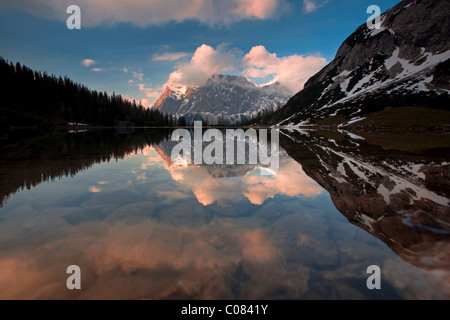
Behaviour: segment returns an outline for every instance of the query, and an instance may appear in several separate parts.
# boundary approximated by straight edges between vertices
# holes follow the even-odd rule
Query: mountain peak
[[[394,107],[426,103],[430,104],[430,97],[436,97],[437,101],[448,100],[449,74],[448,62],[450,58],[450,14],[450,2],[430,0],[404,0],[381,15],[381,28],[372,30],[365,24],[358,27],[354,33],[348,37],[340,47],[334,60],[315,75],[309,79],[302,90],[290,100],[287,106],[274,115],[274,124],[286,125],[299,123],[307,120],[314,122],[320,119],[333,116],[354,117],[382,110],[387,107]]]
[[[254,83],[250,82],[246,77],[242,76],[225,75],[221,74],[215,74],[208,80],[206,86],[221,85],[237,86],[250,89],[253,89],[257,87]]]
[[[186,116],[193,119],[200,117],[210,123],[234,123],[241,120],[248,119],[262,110],[275,107],[286,103],[289,96],[280,84],[273,84],[269,86],[260,87],[253,83],[243,76],[236,76],[230,75],[214,74],[207,82],[204,86],[195,87],[191,86],[172,85],[168,86],[163,94],[154,105],[162,112],[180,116]]]
[[[155,103],[153,107],[159,110],[161,109],[163,102],[167,99],[172,95],[172,91],[170,87],[168,86],[167,85],[164,92]]]

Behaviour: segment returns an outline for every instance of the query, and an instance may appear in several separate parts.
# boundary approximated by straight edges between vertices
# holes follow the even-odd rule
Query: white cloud
[[[318,0],[304,0],[303,3],[303,10],[307,13],[313,12],[314,11],[325,5],[328,1],[329,0],[316,1]]]
[[[153,106],[153,102],[152,104],[148,99],[144,98],[140,100],[140,102],[143,107],[149,109]]]
[[[276,12],[277,8],[282,1],[272,0],[241,0],[236,2],[238,7],[232,11],[239,15],[249,17],[254,17],[260,19],[266,19],[271,16]]]
[[[285,195],[291,197],[296,197],[302,195],[308,197],[315,197],[321,194],[323,190],[316,182],[305,174],[300,164],[291,159],[287,160],[283,160],[280,164],[280,168],[277,174],[273,176],[263,176],[251,174],[254,171],[249,171],[246,175],[232,180],[219,178],[211,173],[207,167],[191,165],[186,166],[172,165],[168,164],[167,169],[170,173],[173,180],[177,181],[184,189],[189,190],[193,193],[199,203],[207,207],[215,202],[224,204],[228,201],[236,202],[240,201],[245,197],[253,204],[258,205],[262,205],[265,201],[278,195]],[[161,158],[165,157],[165,154],[160,154]]]
[[[144,84],[138,84],[139,90],[145,93],[148,98],[157,98],[159,97],[161,93],[160,92],[155,90],[155,89],[150,88],[146,88]]]
[[[96,72],[101,72],[106,71],[104,69],[100,68],[92,68],[91,71]]]
[[[93,193],[98,193],[102,191],[102,189],[95,186],[91,186],[89,189],[90,192]]]
[[[175,61],[187,56],[188,56],[188,53],[184,52],[175,52],[173,53],[154,54],[153,57],[153,61]]]
[[[104,24],[110,25],[122,22],[127,22],[139,26],[159,25],[173,21],[180,22],[193,19],[209,25],[228,25],[234,22],[250,19],[269,19],[277,16],[289,6],[285,0],[230,0],[224,1],[202,0],[125,0],[78,0],[76,4],[81,7],[82,17],[82,25],[93,26]],[[42,0],[38,2],[33,0],[18,1],[14,0],[3,0],[1,5],[18,6],[38,16],[64,21],[68,18],[65,13],[68,6],[73,4],[73,0]]]
[[[293,55],[285,57],[278,57],[277,54],[268,52],[264,46],[255,46],[245,56],[239,49],[231,48],[226,44],[222,44],[214,48],[208,45],[204,44],[198,47],[189,62],[181,63],[177,64],[176,70],[170,74],[168,81],[162,87],[154,88],[146,88],[143,84],[139,84],[139,90],[145,94],[147,99],[154,102],[159,98],[167,86],[200,86],[205,85],[207,81],[213,74],[227,73],[241,74],[257,83],[266,81],[273,82],[277,81],[293,94],[301,90],[307,80],[321,69],[327,63],[326,59],[318,55],[303,56],[299,55]]]
[[[138,84],[139,91],[143,93],[144,93],[146,98],[141,99],[141,103],[144,107],[149,108],[151,108],[156,100],[161,96],[162,92],[163,92],[161,87],[159,88],[148,88],[143,84]]]
[[[271,82],[277,81],[292,92],[293,94],[301,90],[307,80],[321,69],[327,63],[326,59],[318,55],[303,56],[299,55],[293,55],[285,57],[278,57],[276,53],[271,53],[263,46],[255,46],[250,51],[243,59],[243,65],[245,69],[242,73],[245,76],[254,79],[272,77]]]
[[[96,64],[96,61],[91,59],[85,59],[83,60],[82,60],[80,64],[85,67],[89,67],[94,64]]]
[[[251,175],[245,176],[242,180],[244,184],[243,189],[243,193],[249,200],[252,204],[261,205],[269,198],[274,198],[277,194],[282,195],[286,195],[290,197],[295,197],[301,195],[309,197],[315,197],[321,194],[324,190],[315,181],[306,175],[301,166],[301,165],[291,159],[287,162],[282,164],[278,172],[273,178],[265,176]]]
[[[237,53],[236,49],[227,50],[227,44],[221,44],[215,49],[212,47],[204,44],[198,48],[189,62],[179,64],[177,70],[170,74],[167,84],[176,84],[196,86],[204,85],[212,75],[233,70],[239,67],[239,62],[237,58]]]

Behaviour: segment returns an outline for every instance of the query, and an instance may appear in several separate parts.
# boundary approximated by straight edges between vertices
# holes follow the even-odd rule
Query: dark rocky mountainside
[[[280,143],[290,156],[300,163],[306,174],[312,178],[328,191],[336,208],[352,223],[372,234],[384,242],[399,256],[406,261],[421,268],[430,269],[447,269],[450,265],[450,215],[449,199],[450,195],[450,169],[448,148],[425,152],[415,151],[390,150],[368,143],[356,136],[350,139],[343,134],[332,137],[323,136],[314,131],[306,132],[291,130],[291,132],[284,131]]]
[[[366,24],[360,26],[340,47],[333,61],[309,80],[302,91],[289,100],[286,106],[275,114],[271,124],[288,125],[294,126],[305,121],[314,122],[320,119],[336,116],[343,116],[350,119],[390,107],[418,105],[445,108],[449,106],[450,79],[449,75],[450,57],[450,2],[435,0],[404,0],[381,15],[381,29],[370,30]]]

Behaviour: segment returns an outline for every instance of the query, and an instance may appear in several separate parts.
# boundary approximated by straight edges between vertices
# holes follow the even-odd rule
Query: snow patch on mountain
[[[292,126],[306,120],[314,123],[318,120],[333,116],[360,117],[372,112],[382,111],[386,102],[392,101],[391,107],[402,106],[398,104],[414,101],[430,103],[431,99],[441,102],[448,98],[442,95],[450,94],[450,86],[448,74],[448,62],[450,58],[450,44],[448,40],[450,21],[450,2],[426,0],[416,1],[404,0],[381,16],[381,29],[370,30],[365,23],[357,28],[355,32],[346,39],[339,49],[334,60],[328,65],[308,80],[303,90],[290,99],[287,105],[275,115],[273,123],[282,126]]]
[[[286,103],[290,95],[287,89],[282,86],[277,82],[268,85],[258,86],[244,77],[239,76],[219,75],[215,75],[207,81],[206,85],[199,87],[191,87],[172,85],[168,86],[165,92],[155,104],[155,107],[164,113],[172,114],[179,117],[184,116],[188,122],[201,119],[206,121],[211,124],[233,124],[250,118],[267,109],[278,108]]]
[[[365,184],[377,187],[377,192],[385,198],[386,203],[390,203],[391,196],[401,193],[406,193],[410,195],[412,200],[428,199],[436,203],[444,206],[448,206],[448,199],[429,190],[419,182],[423,179],[422,166],[415,164],[409,164],[403,165],[399,168],[394,167],[399,174],[397,175],[388,174],[388,170],[370,163],[363,162],[355,157],[332,149],[327,147],[322,147],[323,151],[333,153],[342,159],[335,170],[340,173],[340,180],[350,177],[345,168],[347,167],[361,180],[361,184],[365,189]],[[370,177],[376,175],[383,177],[389,177],[389,181],[392,186],[388,188],[384,184],[376,185]],[[407,173],[413,173],[407,177],[403,175]]]
[[[408,61],[399,57],[399,48],[397,47],[392,56],[384,62],[384,66],[393,77],[384,81],[377,81],[376,73],[380,72],[383,66],[372,72],[365,75],[351,90],[347,90],[349,84],[352,79],[351,75],[347,78],[350,72],[345,69],[337,78],[346,78],[340,84],[341,92],[345,93],[345,97],[335,102],[329,103],[320,109],[323,109],[352,100],[356,99],[360,96],[386,88],[391,85],[409,78],[412,80],[419,79],[419,82],[411,81],[398,86],[395,90],[390,90],[389,93],[400,90],[408,90],[413,92],[426,91],[435,91],[435,86],[432,85],[433,75],[426,73],[427,69],[435,66],[440,63],[450,59],[450,50],[443,53],[434,55],[429,52],[424,52],[418,61]],[[449,90],[441,89],[444,92]],[[421,75],[422,71],[425,75]]]

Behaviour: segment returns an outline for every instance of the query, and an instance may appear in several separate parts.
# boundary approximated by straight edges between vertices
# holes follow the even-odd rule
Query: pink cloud
[[[185,166],[168,164],[166,168],[170,173],[173,180],[179,183],[181,188],[189,190],[193,193],[199,203],[205,206],[211,205],[216,202],[220,204],[229,201],[236,202],[246,198],[253,204],[258,205],[262,205],[265,201],[278,195],[285,195],[290,197],[294,197],[302,195],[308,197],[315,197],[321,194],[323,190],[316,182],[305,174],[300,164],[291,159],[284,159],[280,165],[278,173],[273,176],[252,175],[253,170],[249,168],[250,171],[245,175],[234,180],[224,180],[216,177],[204,166],[189,165]]]
[[[198,86],[204,85],[211,76],[222,72],[231,71],[238,67],[239,64],[236,57],[236,50],[228,50],[226,44],[220,44],[216,49],[203,43],[195,52],[190,61],[191,62],[179,64],[177,70],[170,74],[169,79],[167,84],[189,85]]]
[[[171,73],[166,83],[160,86],[150,88],[141,83],[137,85],[139,89],[146,96],[141,101],[144,106],[151,107],[164,91],[166,87],[180,87],[203,86],[212,75],[224,73],[240,74],[257,83],[266,82],[278,82],[293,94],[301,90],[308,79],[326,65],[327,60],[319,55],[311,55],[307,56],[295,55],[280,57],[275,53],[271,53],[263,46],[255,46],[245,56],[239,48],[231,48],[224,42],[215,48],[206,44],[202,45],[196,49],[189,62],[181,62],[176,65],[176,70]],[[187,54],[180,52],[178,53],[169,53],[153,56],[153,60],[162,61],[175,60]],[[135,80],[143,81],[144,77],[143,73],[131,72]]]
[[[85,59],[83,60],[82,60],[80,64],[85,67],[89,67],[94,64],[96,64],[96,61],[91,59]]]
[[[243,257],[248,260],[253,261],[260,262],[267,262],[275,260],[280,254],[277,248],[273,245],[269,239],[269,235],[263,228],[257,228],[259,229],[250,230],[242,233],[240,237],[242,248],[243,246]]]
[[[244,17],[254,17],[260,19],[266,19],[273,16],[279,5],[279,1],[275,0],[242,0],[238,1],[237,0],[238,6],[234,11]]]
[[[0,299],[140,299],[144,298],[157,300],[171,297],[173,293],[204,299],[213,299],[221,296],[232,297],[228,274],[240,264],[253,271],[251,277],[258,282],[270,266],[276,265],[277,270],[283,270],[283,261],[279,257],[278,244],[273,240],[272,230],[256,226],[251,229],[242,224],[219,220],[210,225],[191,227],[159,223],[154,219],[138,218],[131,223],[124,221],[87,222],[80,225],[75,230],[59,219],[58,232],[41,235],[34,235],[30,246],[16,246],[7,257],[0,257]],[[67,262],[78,265],[82,268],[82,291],[70,291],[65,287]],[[119,209],[110,217],[121,217],[148,212],[150,203],[142,201]],[[279,285],[277,276],[271,271],[264,282],[265,286],[272,281],[271,290]],[[262,292],[253,297],[259,298],[266,293]],[[42,221],[37,225],[41,226],[46,224]]]
[[[269,19],[275,17],[281,12],[285,11],[287,4],[285,0],[232,0],[222,1],[200,0],[131,0],[127,1],[119,0],[78,0],[77,4],[81,9],[83,15],[82,24],[87,26],[106,25],[111,25],[123,22],[127,22],[142,27],[153,25],[159,25],[174,21],[181,22],[193,19],[209,25],[229,25],[235,22],[250,19]],[[11,0],[4,0],[0,5],[18,6],[36,15],[51,19],[64,20],[68,17],[63,14],[68,6],[74,3],[70,0],[42,0],[38,2],[30,0],[17,1]]]
[[[216,202],[220,203],[225,200],[232,201],[237,201],[243,198],[241,194],[240,195],[239,185],[232,181],[223,180],[212,176],[207,167],[201,166],[173,166],[168,168],[173,180],[177,181],[184,189],[191,190],[198,202],[205,206],[209,206]]]
[[[144,106],[151,107],[164,91],[166,87],[179,87],[202,86],[215,74],[228,73],[240,74],[258,83],[265,81],[269,78],[271,83],[277,81],[293,94],[301,90],[308,79],[326,65],[327,60],[319,55],[311,55],[307,56],[295,55],[280,57],[275,53],[271,53],[263,46],[255,46],[244,57],[241,50],[234,48],[229,48],[227,44],[220,44],[216,48],[205,44],[196,49],[189,62],[178,63],[175,70],[170,75],[166,83],[159,87],[148,88],[142,83],[138,84],[139,90],[146,95],[141,101]],[[186,55],[182,52],[159,55],[154,55],[154,60],[173,60]],[[136,80],[144,80],[144,73],[131,72]]]
[[[282,85],[291,91],[292,95],[302,89],[307,80],[325,66],[327,62],[326,59],[318,55],[316,56],[312,55],[308,56],[294,55],[283,57],[278,57],[277,54],[268,52],[264,46],[255,46],[250,51],[243,59],[243,65],[245,69],[242,73],[244,76],[252,78],[263,78],[269,76],[273,77],[273,81],[278,81]]]
[[[143,84],[138,84],[139,91],[145,94],[146,98],[141,99],[141,103],[144,107],[149,108],[151,108],[156,100],[161,96],[162,92],[162,88],[148,88]]]
[[[328,0],[321,1],[313,0],[304,0],[303,3],[303,8],[306,13],[309,13],[314,11],[325,5],[328,1]]]
[[[141,104],[144,108],[150,109],[153,106],[154,102],[150,102],[148,99],[144,98],[140,100]]]
[[[242,67],[245,69],[240,74],[257,82],[262,79],[272,78],[270,82],[278,81],[293,94],[301,90],[307,80],[327,64],[327,60],[319,55],[312,55],[306,56],[298,55],[294,55],[283,57],[278,57],[276,53],[271,53],[263,46],[255,46],[242,59],[242,52],[235,48],[228,48],[226,44],[219,45],[217,48],[204,44],[197,49],[189,62],[178,64],[177,69],[169,75],[169,79],[163,88],[168,85],[181,86],[203,86],[212,75],[228,72],[239,73]],[[159,89],[155,91],[161,92],[163,90]]]
[[[300,164],[291,159],[288,162],[281,164],[279,171],[274,177],[270,177],[254,175],[245,176],[243,179],[244,186],[242,191],[252,204],[258,205],[262,205],[267,199],[272,198],[277,194],[292,197],[301,196],[314,197],[320,195],[324,190],[312,179],[305,174]]]
[[[147,98],[155,98],[155,99],[159,97],[160,96],[162,92],[159,90],[151,88],[146,88],[144,84],[138,84],[139,90],[142,92],[144,92]]]
[[[90,192],[93,193],[98,193],[102,191],[102,189],[95,186],[91,186],[89,189]]]

